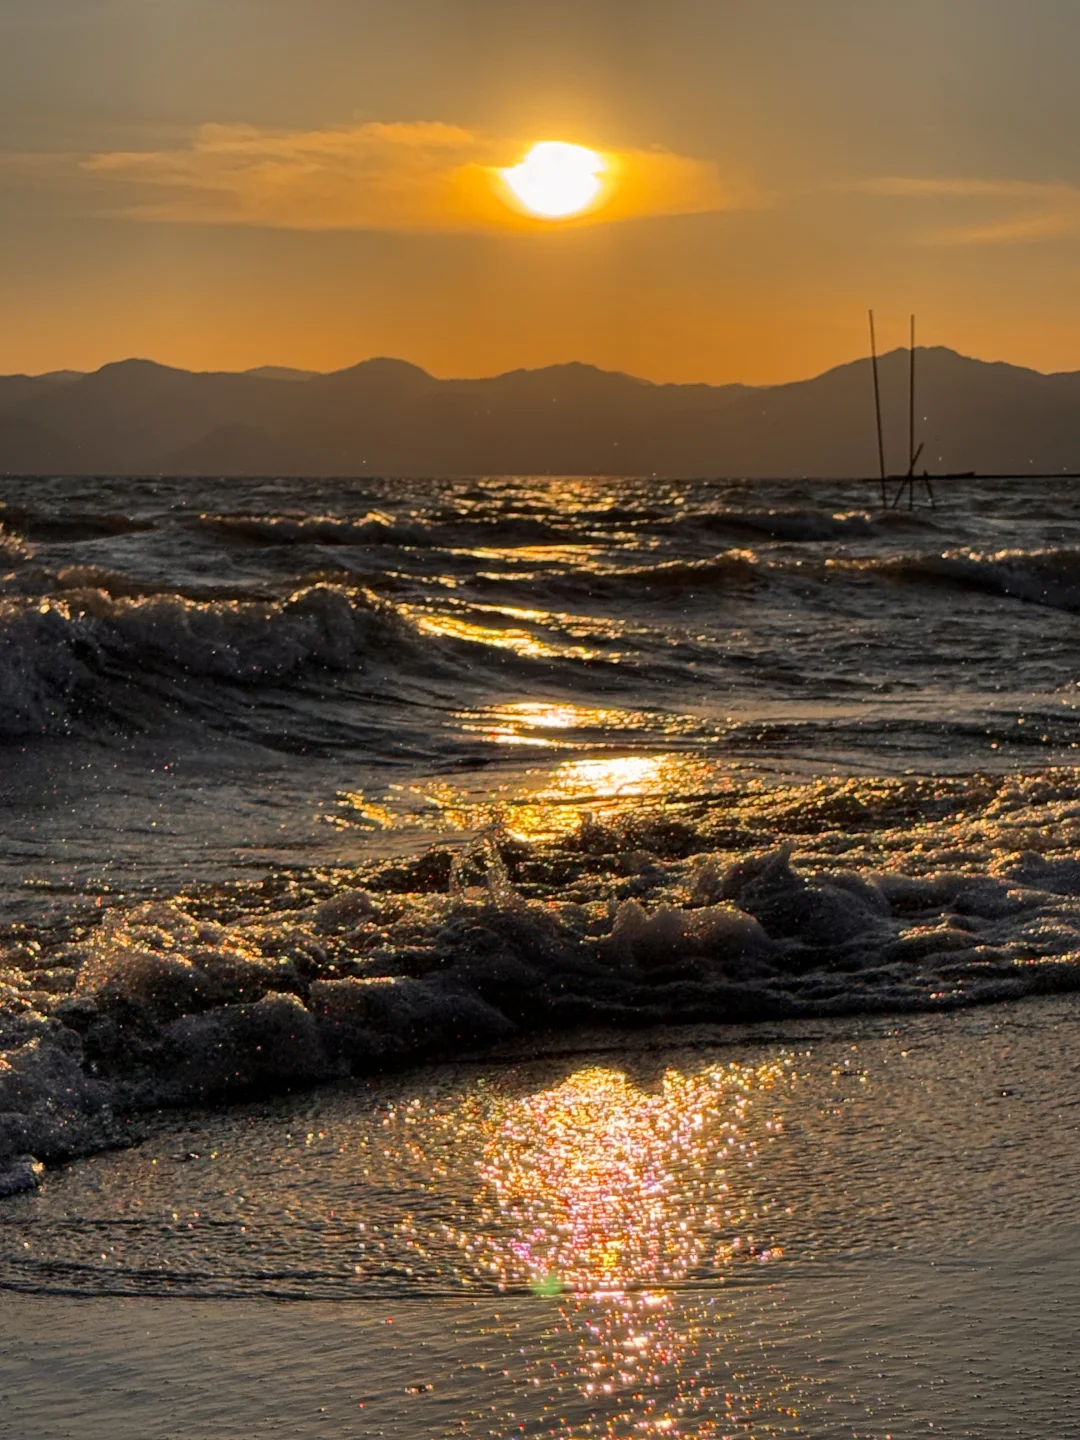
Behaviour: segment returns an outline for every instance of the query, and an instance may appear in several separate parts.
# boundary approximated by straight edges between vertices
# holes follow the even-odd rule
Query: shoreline
[[[7,1268],[26,1237],[45,1272],[70,1264],[99,1284],[131,1265],[158,1278],[158,1295],[61,1297],[7,1292],[0,1314],[0,1390],[16,1407],[5,1412],[29,1440],[90,1431],[133,1440],[368,1434],[597,1436],[613,1423],[643,1434],[848,1437],[978,1435],[981,1440],[1060,1432],[1079,1396],[1071,1362],[1080,1253],[1072,1202],[1077,1182],[1075,1041],[1080,1005],[1075,997],[882,1024],[842,1025],[709,1051],[678,1043],[647,1056],[629,1038],[621,1054],[520,1058],[516,1065],[448,1067],[308,1096],[187,1116],[187,1129],[166,1126],[141,1148],[76,1164],[6,1210]],[[522,1282],[559,1254],[583,1260],[577,1281],[560,1291]],[[244,1293],[263,1271],[285,1265],[294,1274],[290,1299]],[[490,1257],[503,1266],[507,1288],[470,1293]],[[612,1276],[603,1279],[603,1236],[626,1233]],[[230,1298],[184,1294],[218,1271]],[[564,1249],[556,1221],[565,1212],[586,1249]],[[634,1353],[653,1358],[646,1378],[620,1379]],[[658,1164],[656,1200],[643,1200],[639,1181]],[[588,1176],[603,1176],[608,1199],[590,1198]],[[515,1189],[520,1164],[532,1178],[526,1192]],[[715,1231],[712,1205],[730,1215]]]
[[[141,1111],[306,1088],[351,1074],[365,1076],[484,1053],[502,1042],[593,1029],[701,1023],[747,1024],[865,1014],[930,1013],[1080,988],[1080,863],[1074,859],[1080,772],[1072,768],[1026,775],[820,779],[789,785],[726,777],[726,791],[703,800],[632,796],[586,812],[572,796],[506,809],[474,838],[337,874],[284,877],[282,883],[112,907],[94,928],[59,937],[51,951],[33,941],[5,976],[12,995],[0,1089],[0,1155],[23,1168],[123,1142]],[[482,808],[457,822],[480,827]]]

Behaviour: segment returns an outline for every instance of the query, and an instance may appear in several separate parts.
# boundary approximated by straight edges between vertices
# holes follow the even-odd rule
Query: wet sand
[[[592,1405],[568,1386],[553,1401],[532,1360],[540,1355],[553,1372],[573,1373],[581,1365],[578,1344],[555,1300],[530,1297],[497,1301],[403,1300],[351,1304],[48,1299],[6,1296],[0,1314],[0,1393],[10,1434],[32,1440],[90,1436],[132,1440],[215,1440],[236,1436],[385,1436],[636,1435],[870,1437],[976,1437],[980,1440],[1029,1440],[1072,1433],[1078,1398],[1074,1345],[1080,1265],[1080,1233],[1068,1252],[1039,1247],[973,1262],[859,1261],[806,1270],[790,1279],[689,1301],[671,1319],[676,1326],[708,1325],[713,1343],[702,1381],[714,1389],[712,1402],[688,1429],[656,1422],[609,1430]]]
[[[140,1148],[76,1164],[2,1210],[0,1393],[6,1434],[34,1437],[425,1436],[964,1437],[1025,1440],[1068,1434],[1080,1401],[1073,1343],[1080,1315],[1080,1232],[1074,1213],[1080,1170],[1080,1002],[1067,997],[940,1016],[783,1027],[770,1038],[716,1031],[606,1038],[607,1049],[437,1070],[260,1106],[169,1118]]]

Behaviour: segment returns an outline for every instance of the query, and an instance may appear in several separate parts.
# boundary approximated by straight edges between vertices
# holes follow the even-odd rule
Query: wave
[[[632,568],[599,578],[615,589],[616,593],[624,593],[626,585],[657,595],[685,596],[689,593],[752,583],[759,578],[760,568],[752,551],[731,550],[702,561],[672,561]]]
[[[459,849],[443,847],[339,875],[292,877],[288,911],[259,889],[113,909],[83,938],[9,943],[0,960],[0,1190],[34,1185],[40,1166],[117,1141],[132,1110],[298,1086],[461,1054],[512,1036],[588,1026],[735,1022],[952,1007],[1080,988],[1080,863],[1060,839],[1080,800],[1080,772],[1069,770],[1029,777],[835,781],[767,787],[751,783],[705,811],[627,810],[606,823],[586,814],[573,834],[537,842],[498,828]]]
[[[551,596],[594,597],[630,602],[642,594],[653,600],[686,598],[696,594],[712,595],[755,584],[769,567],[762,567],[751,550],[730,550],[708,559],[663,561],[655,564],[604,570],[556,570],[532,571],[525,577],[494,574],[480,574],[469,579],[470,588],[499,589],[526,581],[532,592]]]
[[[77,589],[41,597],[0,599],[0,737],[67,733],[81,714],[123,713],[126,693],[149,677],[167,677],[181,686],[193,680],[222,681],[244,686],[276,684],[313,667],[336,672],[354,670],[365,658],[398,653],[402,647],[419,643],[415,627],[369,591],[314,584],[283,600],[191,600],[175,593],[116,597],[101,589]]]
[[[321,545],[326,546],[397,546],[421,548],[441,548],[470,545],[507,546],[567,542],[567,530],[530,517],[510,516],[475,519],[460,516],[403,521],[377,510],[358,518],[319,516],[200,514],[195,525],[234,543],[259,546]]]
[[[0,505],[0,516],[8,529],[26,540],[47,543],[71,543],[143,533],[155,529],[155,521],[105,512],[51,512]]]
[[[529,632],[474,624],[458,616],[393,602],[364,587],[317,578],[280,600],[234,587],[202,587],[186,593],[92,567],[72,567],[49,577],[49,594],[0,594],[0,739],[96,732],[103,726],[122,730],[176,720],[178,712],[200,713],[213,724],[215,714],[235,722],[235,695],[254,688],[293,686],[336,689],[342,676],[375,674],[459,685],[463,677],[489,661],[503,680],[512,667],[531,675],[539,663],[550,680],[554,664],[607,664],[604,653],[584,650],[578,643],[543,640]],[[240,706],[258,730],[257,716],[245,700]]]
[[[901,582],[945,584],[990,593],[1062,610],[1080,610],[1080,548],[1051,547],[1032,551],[1014,549],[986,552],[957,547],[937,554],[912,554],[872,559],[826,561],[826,569],[878,575]]]
[[[421,524],[395,522],[391,516],[373,510],[361,518],[351,519],[329,516],[305,516],[201,514],[194,523],[199,527],[235,543],[262,546],[318,545],[423,545],[431,543],[427,529]]]
[[[873,539],[897,529],[921,529],[934,523],[928,517],[899,511],[890,511],[875,517],[864,511],[832,512],[809,508],[789,510],[770,509],[766,510],[719,509],[689,513],[669,522],[665,528],[683,537],[718,534],[746,535],[761,539],[798,543]]]

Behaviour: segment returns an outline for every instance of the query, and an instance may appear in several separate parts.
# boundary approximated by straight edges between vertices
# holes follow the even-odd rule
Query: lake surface
[[[756,1020],[945,1006],[1070,989],[1080,978],[1077,610],[1080,605],[1080,505],[1071,481],[943,482],[934,508],[876,510],[866,485],[499,477],[463,482],[4,480],[0,620],[0,1048],[10,1066],[0,1099],[0,1154],[54,1159],[123,1138],[130,1112],[235,1090],[301,1084],[469,1051],[522,1032],[598,1024]]]
[[[501,478],[458,482],[0,481],[0,1222],[4,1396],[23,1433],[138,1435],[315,1434],[1040,1436],[1059,1433],[1076,1400],[1067,1338],[1075,1331],[1075,1002],[1080,982],[1080,504],[1069,481],[951,482],[932,509],[878,511],[866,486]]]
[[[0,480],[5,574],[0,597],[0,736],[5,740],[5,905],[26,914],[68,886],[147,895],[279,866],[338,865],[441,830],[449,808],[512,803],[532,787],[575,805],[627,796],[674,800],[707,789],[717,773],[836,772],[879,774],[1037,768],[1076,760],[1080,589],[1080,501],[1073,481],[940,482],[937,509],[876,511],[876,488],[854,483],[569,480],[505,477],[467,482]]]
[[[52,1171],[39,1191],[6,1202],[1,1236],[0,1379],[6,1421],[19,1436],[204,1437],[298,1435],[532,1437],[935,1437],[1024,1440],[1069,1433],[1080,1397],[1074,1354],[1080,1255],[1075,1199],[1080,1180],[1080,1001],[1069,997],[903,1020],[789,1022],[768,1039],[700,1029],[650,1037],[610,1034],[591,1051],[536,1053],[339,1087],[296,1098],[164,1118],[141,1147]]]

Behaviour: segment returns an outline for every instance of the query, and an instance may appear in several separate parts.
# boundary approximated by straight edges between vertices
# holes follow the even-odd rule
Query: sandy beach
[[[4,1209],[0,1323],[0,1397],[13,1436],[107,1435],[152,1440],[237,1436],[612,1436],[1015,1437],[1065,1435],[1080,1398],[1072,1356],[1080,1246],[1076,1221],[1079,1001],[1066,997],[931,1017],[782,1027],[770,1037],[700,1030],[597,1039],[597,1048],[447,1068],[260,1105],[163,1118],[141,1147],[76,1163]]]

